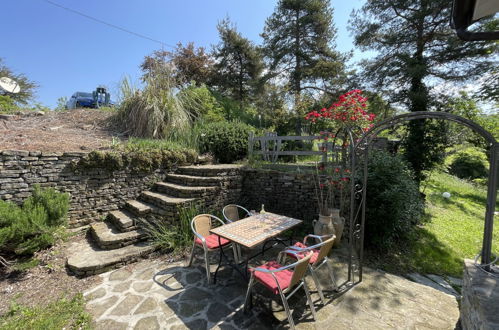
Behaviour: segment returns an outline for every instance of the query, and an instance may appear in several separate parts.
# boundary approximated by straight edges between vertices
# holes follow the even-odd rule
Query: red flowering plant
[[[314,124],[322,124],[321,126],[328,130],[339,129],[347,127],[351,129],[361,129],[365,132],[374,125],[372,123],[375,118],[375,114],[368,112],[368,99],[362,95],[362,91],[358,89],[355,89],[340,96],[338,102],[333,103],[330,107],[311,111],[304,118]]]
[[[347,166],[348,163],[346,155],[345,148],[350,144],[348,131],[352,133],[354,138],[358,138],[360,134],[370,129],[373,125],[375,114],[368,112],[368,102],[367,98],[363,96],[361,90],[355,89],[340,96],[338,102],[333,103],[330,107],[312,111],[305,116],[305,119],[324,130],[319,133],[319,150],[326,153],[331,151],[340,153],[334,157],[331,166],[326,169],[326,164],[320,162],[317,166],[316,177],[316,196],[319,202],[319,210],[322,215],[329,215],[331,207],[332,209],[338,201],[337,209],[343,210],[345,199],[348,195],[345,191],[350,182],[351,171]],[[341,148],[339,152],[337,145]]]

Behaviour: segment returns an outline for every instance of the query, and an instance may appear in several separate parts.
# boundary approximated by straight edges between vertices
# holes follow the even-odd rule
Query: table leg
[[[247,283],[248,281],[248,264],[249,260],[247,256],[244,263],[245,267],[242,272],[237,263],[237,262],[234,263],[230,261],[229,257],[226,255],[223,249],[223,246],[221,246],[221,240],[220,236],[218,237],[219,243],[219,247],[220,251],[219,258],[219,262],[214,275],[214,283],[216,283],[218,272],[221,266],[222,266],[223,260],[225,260],[227,265],[236,270],[243,278]],[[231,244],[235,244],[234,242]]]
[[[216,284],[217,275],[220,267],[221,267],[222,261],[223,255],[224,257],[223,247],[221,246],[221,242],[220,237],[218,237],[219,243],[220,254],[219,255],[219,262],[214,275],[214,284]]]

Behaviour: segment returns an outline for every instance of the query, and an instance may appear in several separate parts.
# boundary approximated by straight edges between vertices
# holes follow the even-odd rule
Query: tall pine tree
[[[350,21],[350,30],[355,36],[355,44],[363,50],[373,50],[378,53],[374,58],[363,62],[365,79],[374,87],[387,92],[393,101],[405,104],[411,112],[432,110],[431,86],[443,82],[462,82],[482,75],[493,68],[492,56],[498,47],[497,43],[489,42],[466,42],[459,40],[449,25],[452,2],[447,0],[368,0],[361,9],[353,12]],[[440,123],[437,127],[429,121],[418,120],[409,123],[409,134],[405,142],[407,160],[412,164],[416,179],[419,183],[424,177],[423,171],[431,168],[438,161],[445,137],[440,131],[442,127]]]
[[[299,111],[302,92],[306,90],[317,90],[329,92],[331,82],[340,77],[344,77],[346,57],[333,49],[336,36],[336,30],[333,24],[333,11],[328,0],[279,0],[273,14],[267,18],[262,36],[264,40],[264,52],[269,61],[269,76],[276,77],[280,80],[285,81],[288,89],[293,94],[295,109]],[[298,120],[297,133],[301,130]]]
[[[239,33],[234,25],[228,19],[224,19],[217,26],[219,32],[220,40],[219,44],[214,47],[213,54],[216,63],[214,68],[213,79],[211,85],[214,86],[225,95],[231,97],[239,102],[240,109],[242,109],[244,104],[248,102],[258,89],[260,77],[264,67],[263,60],[259,50],[253,43]]]

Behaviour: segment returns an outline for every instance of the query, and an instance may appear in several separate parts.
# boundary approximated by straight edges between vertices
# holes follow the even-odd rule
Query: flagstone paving
[[[158,259],[150,259],[101,275],[103,282],[85,293],[88,311],[93,315],[96,329],[262,329],[288,328],[286,317],[279,299],[273,299],[257,285],[253,309],[246,315],[242,309],[247,284],[230,268],[221,270],[217,284],[207,284],[204,270],[199,259],[194,267],[184,267],[182,262],[169,263]],[[314,322],[303,294],[298,294],[290,300],[291,308],[295,307],[293,315],[297,329],[454,329],[459,319],[458,305],[455,297],[430,287],[413,282],[401,277],[364,268],[364,278],[361,283],[341,293],[329,293],[325,307],[321,305],[318,295],[313,293],[318,319]],[[337,260],[333,264],[340,284],[346,276],[346,266]],[[327,274],[322,273],[321,280],[326,284]]]

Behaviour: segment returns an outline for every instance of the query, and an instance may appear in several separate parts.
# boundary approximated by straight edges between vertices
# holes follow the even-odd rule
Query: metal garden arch
[[[362,281],[362,274],[364,239],[365,207],[367,188],[367,158],[373,139],[382,131],[388,128],[414,120],[423,119],[440,119],[455,122],[470,128],[484,138],[489,145],[490,149],[488,187],[483,239],[481,255],[480,267],[489,272],[494,271],[492,257],[492,240],[494,213],[498,187],[499,167],[499,144],[492,134],[473,121],[453,114],[442,112],[425,112],[421,111],[396,116],[378,123],[365,133],[358,141],[354,141],[352,132],[348,130],[348,138],[350,142],[350,163],[353,178],[355,177],[356,157],[363,158],[363,179],[359,182],[351,181],[349,228],[349,256],[348,281],[353,284]],[[356,273],[358,277],[358,282],[354,278]]]

